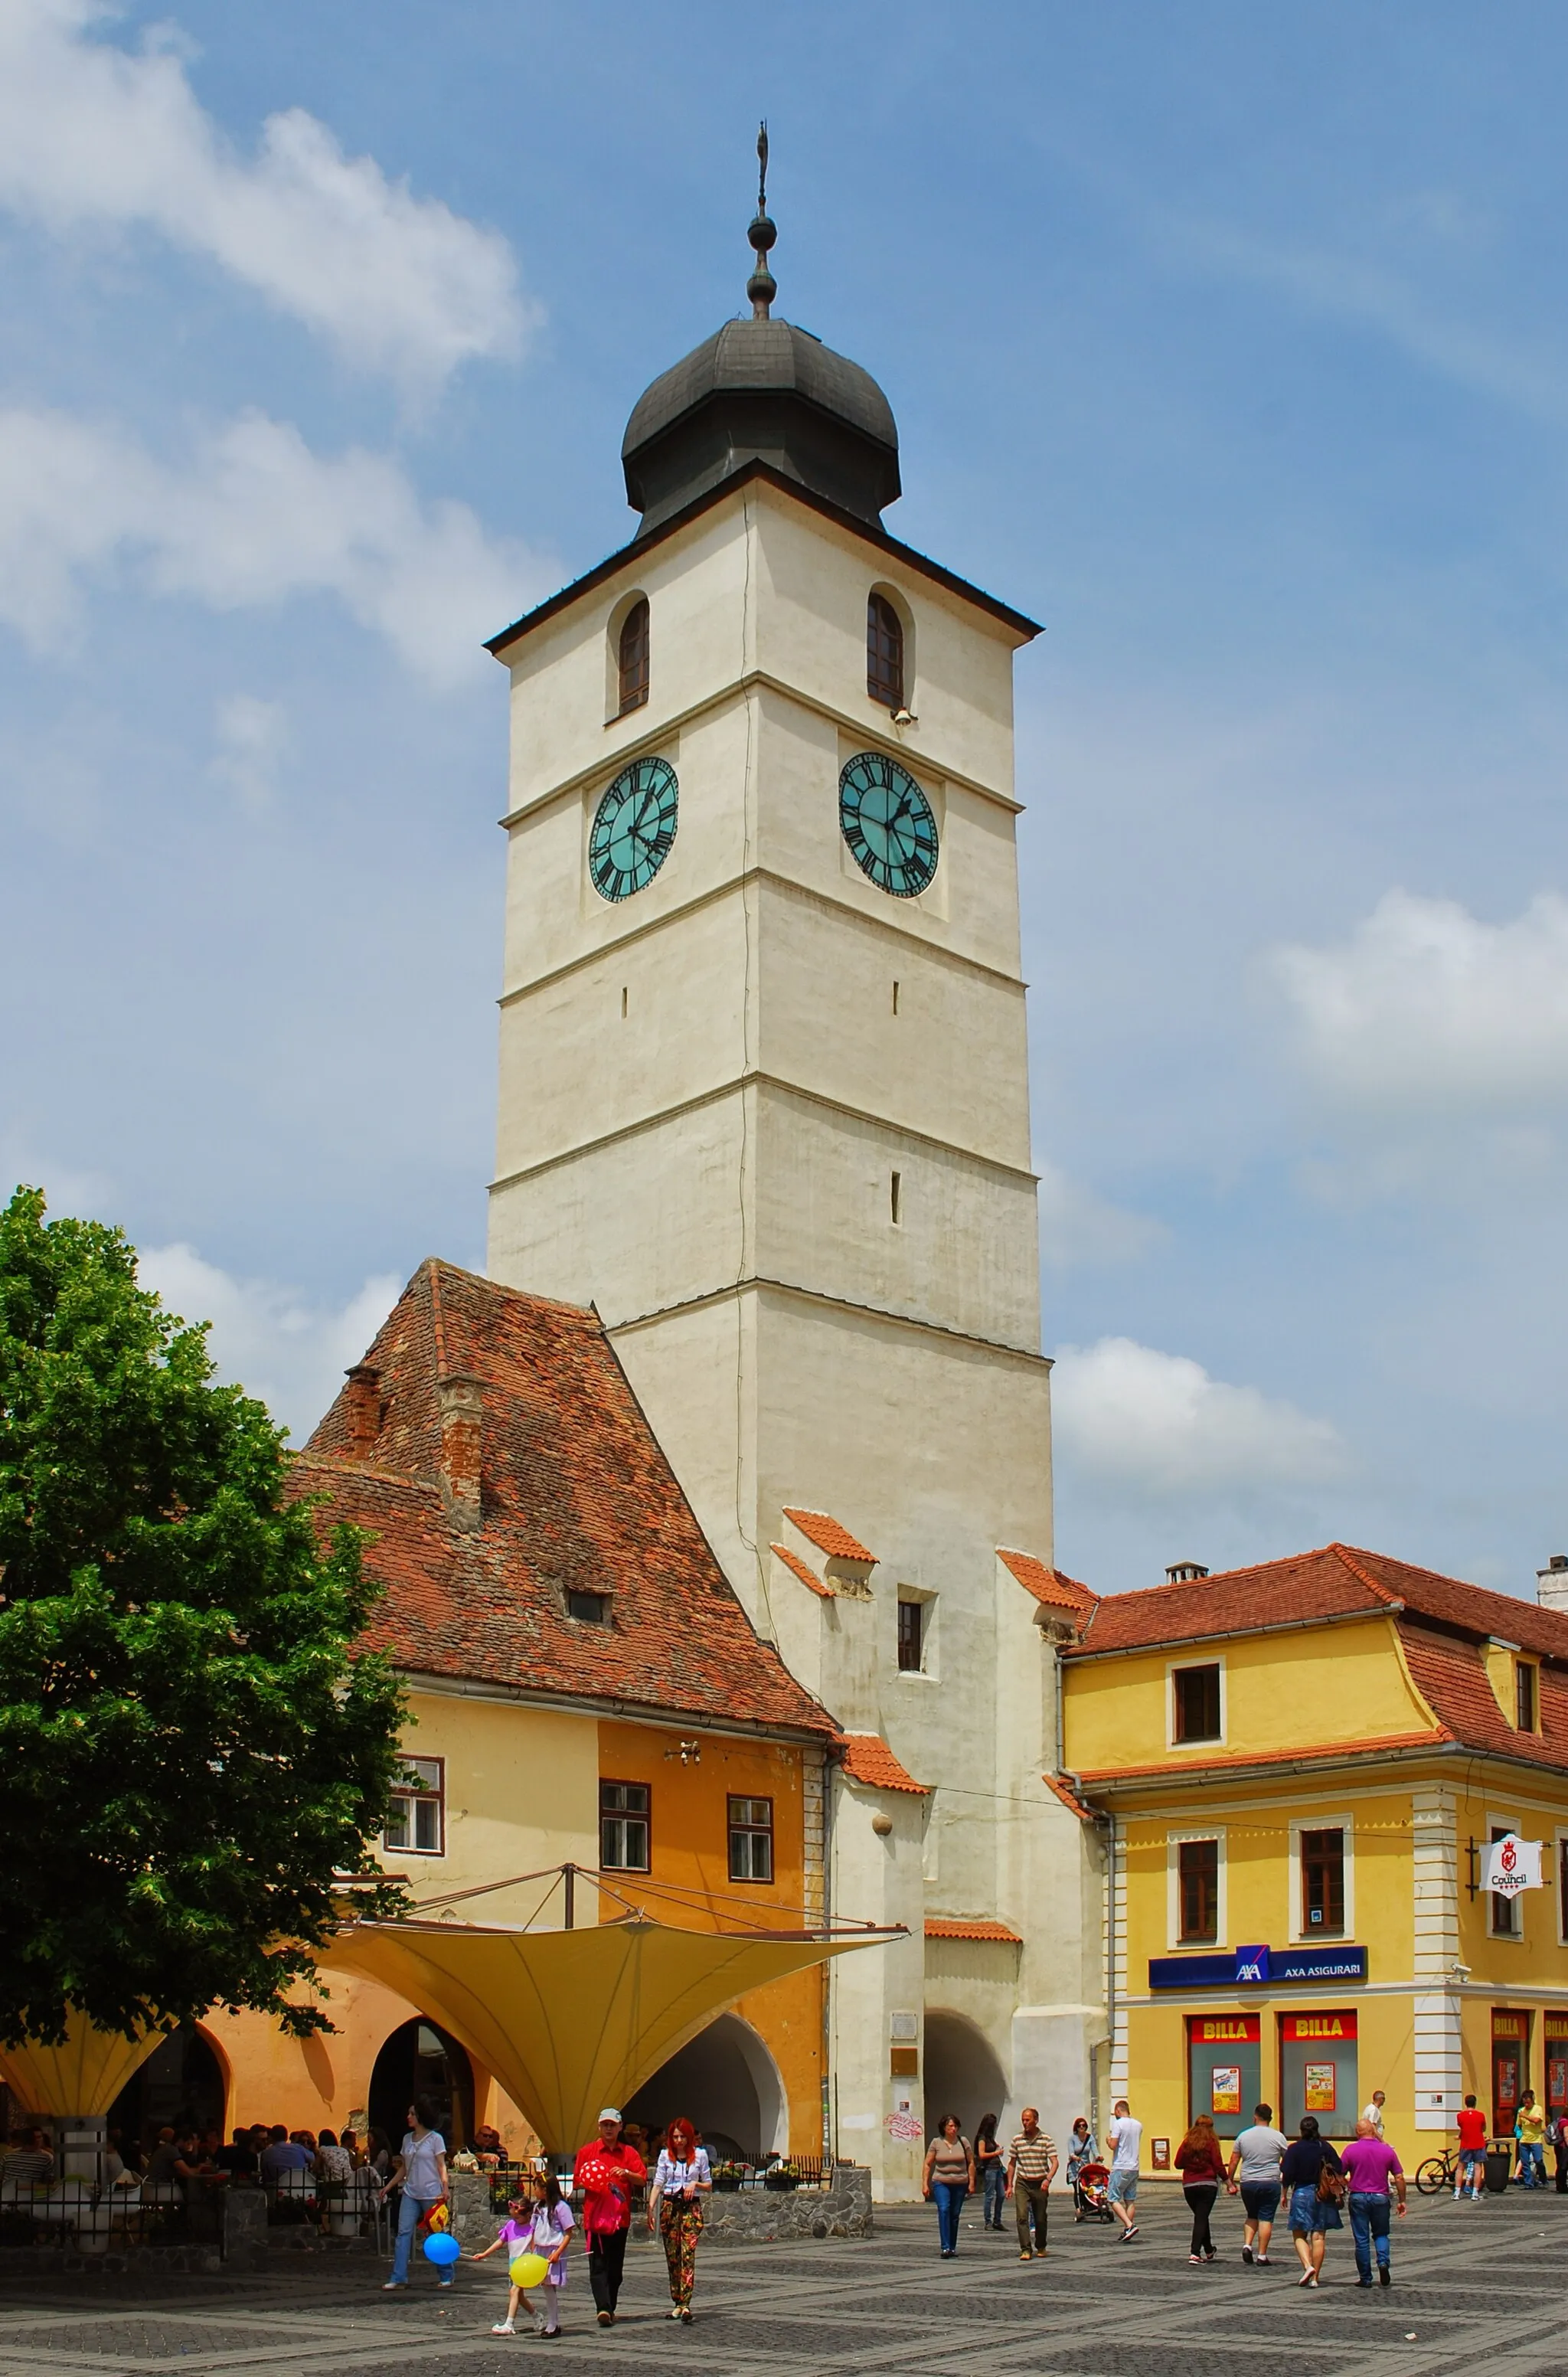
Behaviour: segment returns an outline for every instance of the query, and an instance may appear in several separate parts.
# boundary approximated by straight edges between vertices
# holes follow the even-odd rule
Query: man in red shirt
[[[1464,2108],[1457,2116],[1459,2141],[1459,2169],[1455,2178],[1454,2199],[1456,2203],[1467,2192],[1471,2201],[1478,2202],[1480,2185],[1484,2176],[1487,2138],[1486,2116],[1477,2108],[1477,2097],[1471,2094],[1466,2097]]]
[[[646,2182],[647,2172],[641,2155],[621,2140],[622,2118],[618,2110],[607,2107],[599,2117],[597,2140],[580,2147],[575,2160],[574,2184],[584,2187],[583,2228],[588,2252],[589,2278],[600,2327],[613,2325],[624,2269],[633,2190]]]

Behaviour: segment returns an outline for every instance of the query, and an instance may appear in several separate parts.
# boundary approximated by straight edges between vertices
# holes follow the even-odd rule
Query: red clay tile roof
[[[366,1638],[410,1673],[491,1682],[636,1710],[832,1738],[837,1726],[752,1628],[665,1460],[595,1314],[527,1295],[433,1260],[417,1272],[364,1358],[379,1375],[380,1424],[366,1458],[353,1457],[350,1386],[339,1394],[291,1468],[291,1492],[323,1498],[318,1524],[348,1521],[373,1533],[365,1566],[386,1588]],[[468,1532],[452,1524],[442,1503],[439,1377],[473,1377],[482,1392],[481,1525]],[[612,1620],[607,1627],[565,1617],[566,1588],[609,1595]]]
[[[1481,1645],[1401,1621],[1399,1632],[1411,1675],[1447,1734],[1465,1748],[1568,1771],[1568,1674],[1544,1663],[1539,1671],[1538,1713],[1540,1730],[1538,1734],[1522,1733],[1507,1723],[1487,1676]]]
[[[873,1565],[877,1557],[835,1519],[827,1514],[787,1507],[783,1513],[826,1556]]]
[[[1302,1555],[1195,1581],[1099,1598],[1080,1642],[1063,1654],[1070,1659],[1202,1640],[1212,1636],[1396,1609],[1479,1636],[1500,1635],[1538,1654],[1568,1661],[1568,1616],[1374,1553],[1332,1544]]]
[[[866,1733],[850,1733],[838,1736],[844,1771],[853,1780],[870,1786],[924,1795],[929,1787],[915,1782],[880,1735]]]
[[[1093,1811],[1058,1778],[1049,1774],[1043,1774],[1041,1779],[1047,1788],[1069,1812],[1085,1821],[1093,1821]]]
[[[837,1597],[835,1587],[830,1583],[817,1577],[800,1557],[782,1545],[773,1543],[769,1549],[814,1593],[823,1597]]]
[[[1043,1562],[1032,1554],[998,1547],[998,1557],[1020,1584],[1042,1604],[1064,1608],[1084,1617],[1097,1607],[1098,1597],[1091,1589]]]
[[[1354,1761],[1375,1752],[1443,1749],[1453,1738],[1442,1728],[1398,1735],[1288,1747],[1277,1750],[1231,1753],[1217,1750],[1206,1756],[1096,1770],[1077,1770],[1075,1779],[1087,1791],[1117,1782],[1178,1780],[1213,1772],[1283,1766],[1302,1762],[1339,1760]]]
[[[924,1934],[927,1939],[944,1939],[1022,1944],[1022,1936],[998,1921],[986,1918],[959,1918],[927,1917],[924,1922]]]

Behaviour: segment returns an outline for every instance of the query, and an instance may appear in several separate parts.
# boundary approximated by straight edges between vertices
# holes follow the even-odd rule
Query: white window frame
[[[446,1763],[445,1757],[423,1757],[401,1752],[403,1766],[410,1769],[432,1768],[436,1770],[435,1785],[418,1792],[393,1787],[391,1800],[404,1802],[410,1811],[409,1828],[411,1834],[417,1828],[417,1820],[411,1811],[420,1805],[435,1805],[437,1846],[419,1846],[411,1838],[407,1844],[394,1844],[389,1837],[389,1827],[384,1827],[382,1838],[384,1855],[398,1857],[412,1857],[434,1858],[445,1857],[446,1815],[445,1805]]]
[[[1166,1668],[1166,1708],[1168,1748],[1173,1750],[1197,1751],[1206,1748],[1220,1749],[1225,1746],[1228,1731],[1228,1685],[1227,1662],[1222,1652],[1213,1655],[1185,1656],[1168,1661]],[[1175,1679],[1178,1671],[1217,1666],[1219,1672],[1219,1734],[1204,1743],[1178,1739],[1176,1730],[1176,1701]]]
[[[1495,1921],[1494,1893],[1485,1890],[1483,1879],[1482,1893],[1487,1899],[1487,1937],[1491,1940],[1523,1945],[1526,1932],[1524,1897],[1522,1893],[1511,1902],[1511,1912],[1517,1917],[1516,1928],[1505,1930],[1496,1929]],[[1517,1817],[1489,1810],[1486,1818],[1487,1836],[1484,1846],[1487,1853],[1495,1844],[1495,1836],[1510,1833],[1522,1837],[1522,1829]]]
[[[1167,1929],[1169,1952],[1174,1954],[1218,1953],[1229,1945],[1227,1832],[1225,1826],[1211,1824],[1188,1827],[1167,1834]],[[1181,1935],[1180,1848],[1184,1842],[1215,1842],[1217,1845],[1217,1938],[1211,1941],[1184,1941]]]
[[[1288,1939],[1291,1944],[1309,1944],[1319,1940],[1353,1940],[1355,1936],[1355,1854],[1353,1819],[1348,1812],[1326,1812],[1290,1819],[1289,1849],[1290,1900]],[[1340,1829],[1344,1843],[1344,1926],[1338,1933],[1309,1928],[1304,1923],[1304,1885],[1301,1836],[1304,1832]]]

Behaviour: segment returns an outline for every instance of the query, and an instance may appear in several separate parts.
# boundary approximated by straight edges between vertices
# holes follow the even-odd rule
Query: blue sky
[[[1224,5],[719,8],[370,1],[99,11],[72,0],[0,0],[0,1170],[125,1222],[175,1304],[213,1316],[216,1351],[302,1432],[422,1255],[481,1261],[499,951],[505,683],[477,639],[625,537],[618,438],[639,388],[741,304],[755,118],[770,118],[780,308],[873,369],[899,417],[906,492],[888,526],[1047,623],[1018,671],[1022,842],[1048,1344],[1058,1356],[1060,1561],[1104,1589],[1150,1582],[1178,1555],[1226,1565],[1340,1535],[1515,1591],[1568,1535],[1563,1230],[1568,1028],[1564,155],[1559,129],[1568,31],[1556,9]]]

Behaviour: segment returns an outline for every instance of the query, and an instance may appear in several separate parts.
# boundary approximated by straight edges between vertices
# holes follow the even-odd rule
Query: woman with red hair
[[[697,2142],[694,2125],[682,2116],[668,2124],[648,2201],[648,2228],[651,2235],[657,2221],[667,2258],[671,2302],[671,2319],[691,2323],[696,2243],[703,2224],[702,2197],[713,2188],[707,2153]]]

